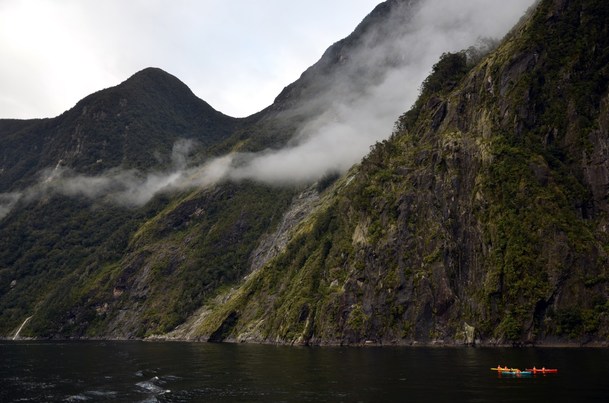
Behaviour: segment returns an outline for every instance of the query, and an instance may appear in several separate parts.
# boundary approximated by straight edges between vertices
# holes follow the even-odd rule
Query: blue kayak
[[[533,374],[532,373],[531,371],[512,371],[508,370],[506,371],[501,371],[499,372],[503,375],[506,375],[525,376],[529,376]]]

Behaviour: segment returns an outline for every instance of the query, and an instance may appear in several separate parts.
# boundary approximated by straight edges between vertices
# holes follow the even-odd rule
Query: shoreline
[[[11,343],[36,342],[60,343],[71,342],[133,342],[162,343],[194,343],[240,345],[263,345],[308,348],[441,348],[510,348],[517,349],[540,348],[559,348],[564,349],[587,348],[594,349],[609,348],[609,341],[571,342],[562,341],[558,342],[516,343],[502,343],[478,341],[472,344],[439,342],[440,341],[422,342],[413,341],[403,342],[392,342],[382,343],[370,341],[359,343],[312,343],[306,344],[263,341],[246,341],[226,340],[222,342],[211,342],[199,339],[192,339],[158,336],[151,336],[144,338],[83,337],[79,338],[50,338],[20,337],[16,340],[11,337],[1,336],[0,341],[7,344]]]

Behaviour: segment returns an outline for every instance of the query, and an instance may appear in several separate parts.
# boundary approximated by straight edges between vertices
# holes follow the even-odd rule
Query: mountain
[[[312,108],[317,115],[331,106],[336,99],[346,102],[351,98],[363,96],[372,85],[382,80],[389,67],[407,63],[402,51],[395,49],[395,40],[411,29],[411,22],[421,1],[417,0],[389,0],[379,4],[355,29],[351,35],[335,43],[326,50],[319,61],[305,71],[297,81],[289,85],[278,95],[270,109],[277,110],[291,109],[290,119],[294,119],[302,113],[310,114]],[[378,53],[373,60],[370,59],[370,48],[378,48]]]
[[[60,165],[74,169],[83,174],[90,174],[117,167],[146,169],[155,166],[169,163],[173,144],[180,138],[195,140],[204,147],[208,147],[226,139],[239,126],[239,120],[223,115],[195,96],[186,85],[173,76],[157,68],[148,68],[137,73],[118,86],[100,91],[85,98],[68,111],[55,118],[30,121],[0,120],[0,132],[2,143],[0,150],[0,191],[5,192],[21,188],[34,182],[38,173],[44,169]]]
[[[396,40],[411,28],[415,8],[423,2],[411,0],[388,0],[376,7],[349,37],[335,44],[295,82],[286,87],[269,108],[242,120],[225,116],[198,98],[178,79],[158,69],[146,69],[117,86],[91,95],[57,118],[25,121],[0,120],[0,333],[6,337],[21,336],[52,338],[163,338],[296,344],[450,344],[605,343],[609,332],[607,205],[609,113],[609,6],[599,0],[543,0],[486,56],[469,51],[443,54],[422,86],[414,107],[399,117],[393,133],[343,176],[331,170],[316,182],[277,186],[252,180],[200,179],[208,165],[220,169],[230,155],[229,168],[239,167],[254,153],[264,155],[299,142],[310,128],[329,120],[386,81],[387,67],[412,63]]]
[[[328,84],[340,75],[329,52],[313,68],[292,86],[315,88],[302,93],[279,97],[272,106],[248,118],[236,119],[223,115],[198,98],[178,79],[160,69],[150,68],[138,72],[121,84],[86,97],[73,108],[56,118],[39,120],[0,120],[0,333],[10,337],[27,317],[33,317],[21,331],[21,336],[133,338],[168,332],[187,318],[207,300],[271,258],[293,224],[303,219],[318,198],[316,187],[261,185],[246,180],[234,183],[222,181],[205,187],[187,187],[175,192],[148,192],[147,186],[167,179],[180,170],[190,176],[196,175],[197,164],[229,152],[254,152],[281,148],[295,137],[300,125],[316,113],[312,110],[303,112],[302,105],[310,104],[321,87],[315,84],[316,79]],[[346,42],[358,43],[370,29],[359,29]],[[381,20],[376,10],[360,26],[364,27]],[[326,185],[336,176],[324,178]]]
[[[196,165],[229,152],[249,153],[279,149],[295,139],[302,124],[320,111],[322,89],[328,94],[350,81],[363,92],[368,81],[363,74],[347,74],[357,66],[357,46],[378,32],[378,28],[404,1],[390,0],[377,7],[347,39],[338,43],[290,88],[307,89],[280,95],[271,107],[245,119],[235,119],[222,114],[197,97],[175,77],[156,68],[144,69],[119,85],[88,96],[58,118],[38,120],[0,120],[0,333],[11,337],[27,317],[32,317],[19,333],[23,336],[133,338],[168,332],[195,312],[203,303],[273,257],[286,241],[289,230],[306,216],[318,200],[318,193],[337,177],[332,173],[312,187],[263,185],[244,180],[233,183],[223,181],[202,187],[183,187],[173,192],[157,192],[162,184],[178,172],[192,177],[199,174]],[[378,75],[378,70],[370,70],[368,76]]]
[[[303,139],[313,137],[336,122],[345,123],[340,117],[347,110],[359,115],[359,109],[367,109],[366,105],[354,105],[371,100],[370,95],[387,80],[389,73],[410,64],[416,56],[406,54],[400,47],[400,39],[412,32],[413,19],[422,2],[418,0],[387,0],[376,6],[362,21],[349,36],[331,45],[316,63],[304,71],[299,79],[285,87],[275,99],[273,103],[262,111],[248,118],[256,120],[255,124],[242,132],[236,150],[245,151],[268,148],[274,150],[299,143]],[[382,112],[389,125],[402,110],[396,107],[396,112],[390,109]],[[386,91],[382,97],[391,101]],[[369,115],[369,120],[373,122],[373,117]]]
[[[191,187],[179,192],[158,194],[145,204],[137,201],[138,193],[152,182],[168,177],[183,164],[195,164],[233,146],[244,127],[252,127],[252,120],[231,118],[222,114],[197,97],[177,78],[159,69],[149,68],[137,73],[118,86],[100,91],[85,98],[72,109],[53,119],[24,121],[0,120],[0,219],[0,333],[8,335],[28,316],[34,316],[22,333],[46,337],[138,337],[172,328],[190,314],[216,287],[236,281],[248,269],[245,265],[260,236],[278,221],[294,190],[244,182],[236,184],[226,183],[199,189]]]
[[[606,344],[609,328],[608,184],[609,94],[609,3],[595,0],[542,0],[528,17],[512,30],[499,47],[475,65],[469,64],[466,53],[444,54],[422,86],[421,95],[411,110],[401,116],[390,139],[377,144],[364,160],[325,192],[317,208],[292,233],[286,248],[264,267],[250,275],[242,284],[173,333],[174,337],[290,344],[422,344],[550,344],[555,343]]]

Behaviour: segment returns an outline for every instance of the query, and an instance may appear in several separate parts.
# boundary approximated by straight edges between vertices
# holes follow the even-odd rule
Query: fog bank
[[[442,53],[460,51],[478,43],[485,38],[502,38],[523,15],[534,0],[420,0],[391,0],[386,4],[393,4],[391,15],[365,32],[357,42],[338,55],[338,62],[329,71],[313,77],[315,81],[286,113],[308,117],[298,129],[289,145],[279,150],[267,150],[256,153],[236,153],[213,159],[202,165],[190,167],[187,158],[194,144],[186,140],[176,143],[172,154],[173,164],[170,169],[155,172],[115,169],[96,176],[86,176],[58,166],[43,172],[39,184],[19,192],[0,194],[0,220],[19,202],[29,202],[48,195],[83,196],[93,200],[129,206],[143,205],[158,193],[210,186],[222,180],[253,180],[277,185],[311,183],[329,172],[343,173],[362,158],[376,142],[389,137],[396,119],[412,105],[418,95],[420,85]]]

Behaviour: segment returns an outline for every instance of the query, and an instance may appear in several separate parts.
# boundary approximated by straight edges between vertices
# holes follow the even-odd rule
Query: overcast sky
[[[28,118],[56,116],[75,105],[78,101],[92,92],[119,84],[137,71],[150,66],[159,67],[176,76],[192,89],[195,94],[226,114],[237,117],[250,115],[269,105],[284,86],[296,80],[305,69],[316,62],[328,46],[351,33],[356,26],[381,0],[311,0],[304,2],[276,0],[0,0],[0,118]]]

